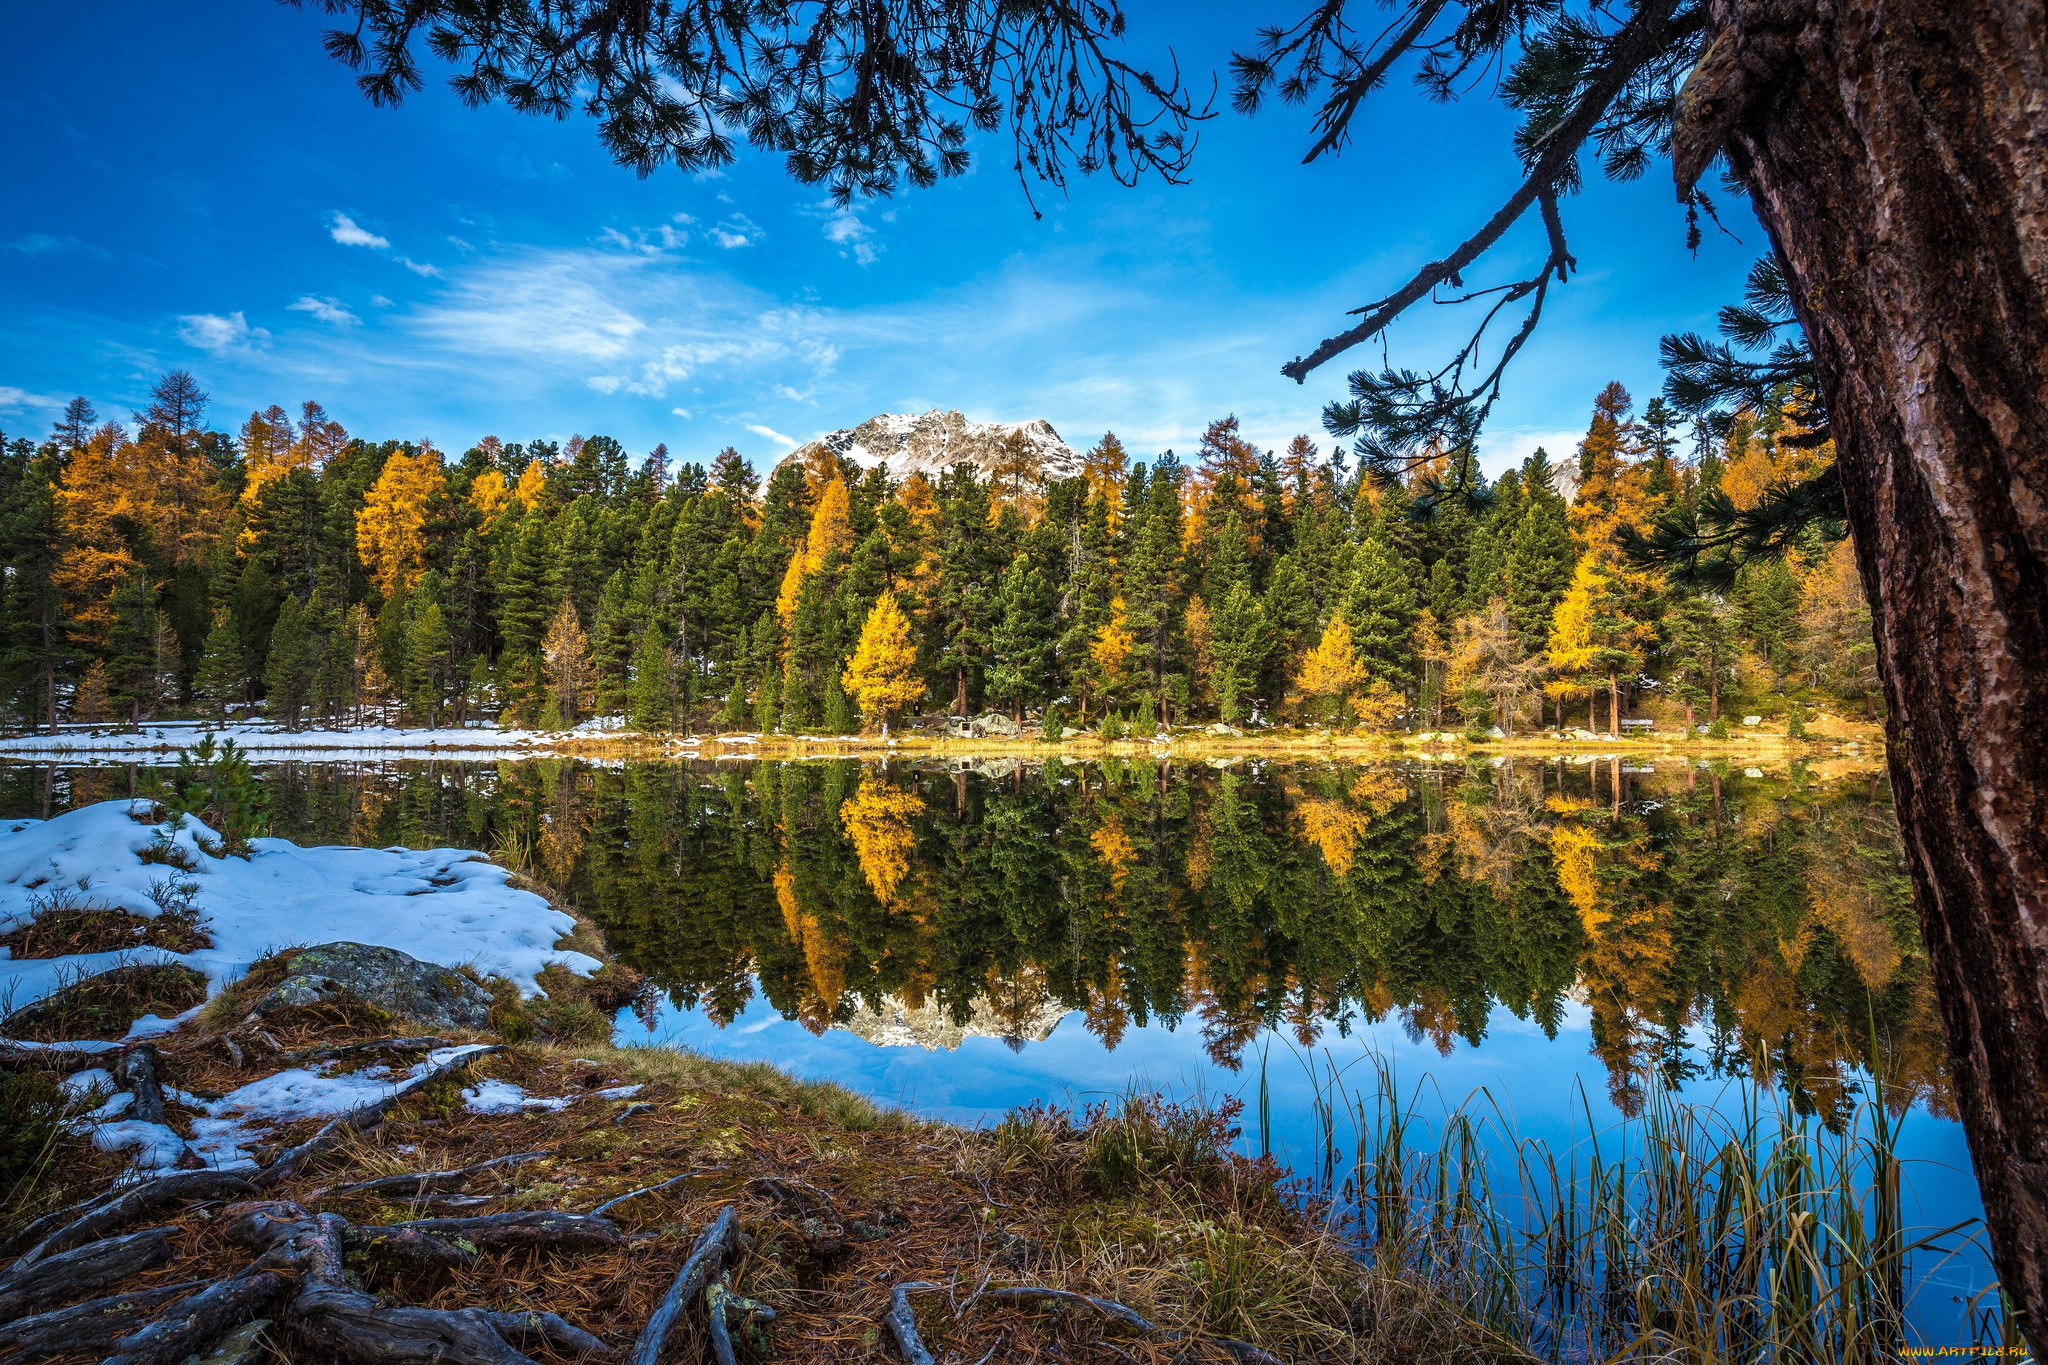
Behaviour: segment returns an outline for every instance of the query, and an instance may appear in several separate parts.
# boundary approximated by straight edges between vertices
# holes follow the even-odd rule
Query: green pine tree
[[[1245,581],[1234,584],[1210,617],[1210,686],[1217,699],[1219,714],[1224,722],[1235,723],[1245,716],[1274,647],[1274,637],[1264,609]]]
[[[671,724],[672,676],[666,640],[659,626],[649,626],[643,633],[631,660],[630,719],[634,729],[650,732],[666,731]]]
[[[438,727],[445,696],[449,667],[450,636],[440,601],[429,601],[416,615],[408,630],[406,668],[407,697],[416,722]]]
[[[999,593],[999,615],[991,640],[994,663],[988,678],[988,692],[992,701],[1009,706],[1020,725],[1024,708],[1044,696],[1048,681],[1053,640],[1052,595],[1038,572],[1021,553],[1004,573]]]
[[[226,607],[215,610],[212,628],[205,639],[199,668],[194,684],[194,699],[203,717],[217,724],[225,723],[231,706],[241,700],[243,694],[242,665],[243,652],[235,628],[233,615]]]
[[[300,712],[304,706],[308,682],[308,634],[304,610],[296,596],[287,595],[278,610],[275,627],[270,638],[265,673],[266,713],[272,721],[294,730],[298,729]]]
[[[1369,538],[1359,547],[1353,561],[1353,577],[1343,617],[1351,630],[1354,650],[1372,677],[1398,689],[1413,681],[1416,675],[1413,634],[1418,608],[1413,583],[1403,562],[1378,538]]]

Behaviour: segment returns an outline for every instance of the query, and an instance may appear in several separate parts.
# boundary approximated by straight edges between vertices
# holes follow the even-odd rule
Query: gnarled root
[[[686,1304],[691,1301],[721,1266],[737,1240],[738,1226],[737,1213],[733,1206],[727,1204],[698,1238],[677,1277],[636,1340],[629,1357],[630,1365],[657,1365],[665,1341]]]
[[[777,1315],[771,1307],[732,1292],[722,1281],[714,1280],[705,1287],[705,1299],[713,1351],[719,1365],[738,1365],[731,1341],[728,1314],[736,1309],[747,1317],[758,1316],[771,1320]]]
[[[216,1283],[179,1301],[157,1320],[118,1341],[116,1353],[102,1365],[174,1365],[260,1314],[288,1285],[284,1277],[270,1270],[254,1270]]]
[[[549,1151],[541,1150],[506,1155],[457,1169],[395,1175],[341,1186],[323,1192],[332,1196],[372,1193],[389,1198],[417,1197],[424,1194],[456,1189],[475,1176],[491,1170],[514,1167],[549,1155]]]
[[[32,1225],[31,1232],[49,1226],[56,1227],[21,1255],[7,1273],[11,1276],[46,1258],[110,1234],[117,1229],[171,1205],[197,1202],[232,1194],[255,1194],[255,1187],[241,1176],[213,1170],[201,1170],[170,1175],[138,1184],[120,1192],[81,1204]]]
[[[136,1330],[138,1318],[204,1285],[198,1281],[191,1281],[114,1295],[18,1319],[0,1326],[0,1348],[20,1348],[27,1360],[72,1353],[97,1353]]]
[[[167,1261],[171,1255],[167,1242],[175,1229],[160,1227],[89,1243],[10,1270],[0,1281],[0,1322],[7,1322],[84,1293],[110,1285]]]
[[[1030,1286],[1017,1286],[988,1290],[988,1297],[995,1299],[1048,1301],[1090,1308],[1143,1333],[1164,1341],[1185,1341],[1191,1339],[1189,1334],[1160,1328],[1130,1308],[1114,1301],[1063,1290]],[[1248,1365],[1283,1365],[1277,1358],[1249,1343],[1233,1339],[1215,1338],[1213,1343]]]
[[[933,1358],[918,1336],[915,1318],[908,1296],[911,1291],[937,1291],[940,1286],[920,1281],[900,1283],[893,1288],[891,1295],[891,1306],[884,1320],[909,1365],[934,1365]]]

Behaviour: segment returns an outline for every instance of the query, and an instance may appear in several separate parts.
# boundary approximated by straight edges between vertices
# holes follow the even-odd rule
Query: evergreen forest
[[[1628,557],[1626,543],[1709,497],[1749,508],[1831,463],[1788,406],[1686,428],[1661,397],[1639,411],[1619,383],[1597,394],[1579,447],[1442,493],[1444,458],[1386,479],[1301,435],[1279,451],[1257,449],[1230,416],[1211,422],[1195,450],[1139,456],[1105,433],[1070,477],[1055,477],[1021,444],[993,463],[898,479],[812,443],[761,471],[731,447],[699,460],[629,452],[606,435],[515,443],[487,435],[456,456],[419,442],[353,436],[314,402],[253,412],[233,431],[208,423],[209,399],[189,373],[171,371],[127,424],[74,399],[46,438],[0,435],[0,549],[5,555],[0,710],[15,728],[253,719],[288,728],[355,725],[574,727],[597,719],[638,729],[846,733],[912,714],[1000,712],[1021,723],[1125,735],[1190,724],[1322,724],[1514,733],[1537,724],[1613,732],[1625,717],[1722,731],[1731,712],[1787,717],[1792,734],[1814,708],[1874,716],[1880,706],[1869,620],[1850,544],[1809,525],[1779,554],[1750,558],[1730,585],[1688,585]]]

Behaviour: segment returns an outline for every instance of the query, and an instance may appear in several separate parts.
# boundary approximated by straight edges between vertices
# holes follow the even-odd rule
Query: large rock
[[[338,941],[293,951],[288,964],[289,975],[252,1007],[259,1016],[281,1008],[334,1003],[351,998],[432,1028],[485,1029],[494,998],[483,986],[451,968],[422,961],[392,948]]]
[[[988,711],[976,718],[976,722],[980,727],[984,735],[1009,738],[1018,735],[1020,727],[1009,715],[996,711]]]

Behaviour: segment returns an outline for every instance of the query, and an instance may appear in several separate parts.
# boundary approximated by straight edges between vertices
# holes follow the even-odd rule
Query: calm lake
[[[1655,1088],[1733,1112],[1749,1097],[1837,1127],[1876,1092],[1903,1121],[1908,1223],[1945,1227],[1981,1212],[1952,1100],[1887,785],[1879,769],[1828,763],[1773,771],[1607,758],[1400,765],[1237,763],[1229,768],[1148,761],[883,765],[853,761],[594,764],[568,760],[285,763],[267,765],[273,834],[303,843],[478,847],[554,886],[660,989],[620,1016],[621,1040],[671,1043],[840,1083],[928,1116],[980,1123],[1033,1100],[1082,1107],[1136,1086],[1245,1101],[1246,1140],[1309,1172],[1325,1157],[1314,1110],[1340,1084],[1369,1103],[1382,1066],[1429,1108],[1478,1103],[1514,1134],[1565,1150],[1590,1139],[1623,1143]],[[123,795],[149,774],[126,766],[0,766],[0,816],[40,815]],[[1925,1341],[1956,1340],[1962,1302],[1990,1279],[1981,1252],[1921,1259],[1913,1323]]]

